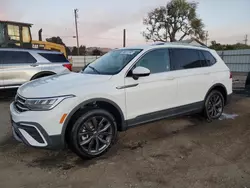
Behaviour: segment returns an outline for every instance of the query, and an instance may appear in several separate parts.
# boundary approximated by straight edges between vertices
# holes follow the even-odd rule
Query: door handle
[[[140,84],[129,84],[131,85],[118,86],[117,85],[116,89],[122,89],[134,87],[138,86]]]
[[[210,75],[210,72],[206,72],[208,73],[205,73],[205,75]]]
[[[32,64],[29,66],[34,67],[40,66],[37,64]]]
[[[176,78],[174,77],[167,77],[166,80],[174,80]]]

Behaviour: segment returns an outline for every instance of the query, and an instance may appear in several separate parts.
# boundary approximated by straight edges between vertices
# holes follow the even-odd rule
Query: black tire
[[[93,108],[82,114],[78,116],[78,117],[69,133],[69,145],[70,149],[80,157],[84,159],[91,159],[102,155],[107,152],[116,141],[117,139],[117,125],[115,119],[113,115],[107,111],[102,109]],[[94,150],[93,148],[94,145]]]
[[[250,89],[250,72],[248,72],[248,73],[245,84],[245,89]]]
[[[212,120],[217,119],[222,115],[224,108],[225,101],[223,96],[220,91],[216,90],[212,90],[208,95],[205,100],[204,110],[204,114],[207,119]]]

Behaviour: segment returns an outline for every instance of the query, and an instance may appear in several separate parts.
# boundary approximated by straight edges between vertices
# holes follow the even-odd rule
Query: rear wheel
[[[205,104],[205,108],[204,110],[206,118],[213,120],[213,119],[217,119],[222,115],[224,108],[224,98],[220,91],[214,90],[213,91],[209,93],[210,94],[206,97]]]
[[[111,146],[115,143],[117,135],[117,128],[115,119],[112,114],[111,114],[105,110],[101,109],[92,109],[78,117],[71,130],[69,136],[69,144],[72,151],[82,158],[88,159],[97,157],[103,154],[109,150]]]

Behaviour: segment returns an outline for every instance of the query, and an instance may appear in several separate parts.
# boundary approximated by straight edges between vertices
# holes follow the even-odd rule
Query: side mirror
[[[150,74],[150,70],[147,68],[140,66],[136,67],[134,70],[133,68],[132,75],[135,80],[136,80],[140,77],[143,77],[151,75]]]

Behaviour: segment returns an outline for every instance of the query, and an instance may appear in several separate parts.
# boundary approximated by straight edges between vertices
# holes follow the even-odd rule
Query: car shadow
[[[4,156],[10,160],[23,162],[22,163],[29,167],[44,169],[49,170],[58,169],[66,171],[76,167],[87,168],[99,162],[99,161],[108,159],[111,157],[116,156],[118,151],[120,147],[120,143],[117,143],[110,149],[108,153],[106,153],[102,156],[96,158],[92,160],[84,159],[79,157],[66,147],[66,148],[59,150],[52,150],[39,148],[33,148],[32,146],[28,146],[15,140],[12,135],[7,135],[4,139],[0,141],[0,154]]]

